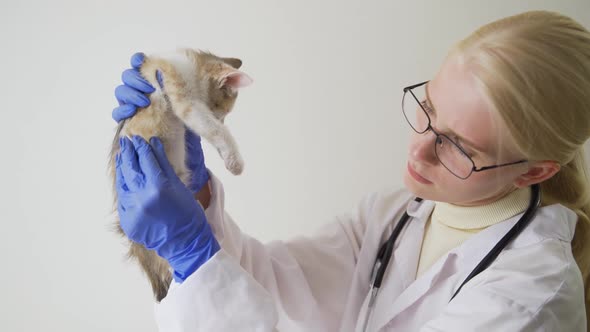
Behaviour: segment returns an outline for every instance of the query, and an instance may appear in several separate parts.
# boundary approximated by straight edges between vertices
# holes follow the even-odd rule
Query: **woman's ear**
[[[527,172],[521,175],[514,180],[514,185],[520,188],[529,186],[535,184],[540,183],[550,178],[556,174],[560,169],[560,164],[555,161],[536,161],[531,164]]]

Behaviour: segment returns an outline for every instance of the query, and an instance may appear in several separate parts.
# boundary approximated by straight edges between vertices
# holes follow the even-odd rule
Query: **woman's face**
[[[445,62],[436,76],[426,86],[428,103],[431,107],[431,125],[438,132],[459,143],[472,158],[477,167],[513,162],[524,158],[515,153],[504,126],[494,119],[483,97],[477,90],[473,79],[463,65],[451,57]],[[481,172],[473,172],[465,181],[450,173],[440,162],[435,153],[435,136],[432,130],[420,135],[412,130],[407,167],[404,173],[404,182],[407,188],[416,195],[425,199],[447,202],[459,205],[479,205],[492,202],[515,189],[514,180],[528,170],[526,163],[502,167]],[[502,146],[497,146],[501,140]]]

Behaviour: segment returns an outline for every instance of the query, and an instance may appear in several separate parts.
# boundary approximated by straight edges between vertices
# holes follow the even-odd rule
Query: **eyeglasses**
[[[528,160],[521,160],[514,162],[477,168],[468,153],[457,143],[447,136],[436,131],[431,125],[431,120],[428,114],[433,112],[428,98],[425,84],[430,81],[427,81],[403,88],[404,94],[402,100],[402,109],[405,117],[411,128],[419,134],[423,134],[430,130],[436,135],[435,143],[435,154],[442,165],[455,176],[462,179],[466,179],[474,172],[479,172],[500,167],[526,162]]]

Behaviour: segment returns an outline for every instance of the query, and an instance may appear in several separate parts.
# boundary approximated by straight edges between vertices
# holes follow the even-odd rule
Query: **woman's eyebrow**
[[[462,145],[467,145],[473,149],[479,151],[477,152],[486,153],[485,149],[482,149],[484,148],[478,146],[472,142],[468,140],[467,140],[462,136],[450,129],[448,129],[448,132],[459,139],[461,141]],[[428,87],[429,87],[429,82],[425,84],[425,86],[426,100],[429,105],[436,114],[436,109],[430,98]]]

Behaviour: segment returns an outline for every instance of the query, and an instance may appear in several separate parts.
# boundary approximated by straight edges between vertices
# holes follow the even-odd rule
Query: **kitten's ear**
[[[236,58],[221,58],[225,63],[231,66],[236,69],[238,69],[241,67],[242,63],[242,62],[240,59]]]
[[[253,80],[246,74],[240,71],[235,70],[230,72],[222,77],[220,80],[220,88],[227,87],[236,90],[240,88],[245,87],[252,84]]]

